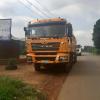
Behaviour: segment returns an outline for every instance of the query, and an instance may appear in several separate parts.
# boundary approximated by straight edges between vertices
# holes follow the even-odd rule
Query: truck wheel
[[[65,71],[68,72],[71,70],[73,63],[73,55],[70,55],[70,59],[68,63],[67,63],[65,67]]]
[[[40,65],[38,64],[34,64],[34,67],[36,71],[40,71]]]
[[[77,61],[77,56],[78,55],[74,54],[74,58],[72,59],[74,59],[73,63],[75,64]]]
[[[77,61],[77,54],[75,57],[75,64]]]
[[[80,56],[82,56],[81,52],[79,55]]]
[[[65,71],[68,73],[71,69],[72,67],[72,63],[67,63],[65,67]]]

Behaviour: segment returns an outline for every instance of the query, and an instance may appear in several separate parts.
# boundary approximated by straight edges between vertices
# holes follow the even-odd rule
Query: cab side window
[[[67,27],[67,35],[68,37],[72,37],[73,35],[73,33],[72,24],[68,23],[66,27]]]

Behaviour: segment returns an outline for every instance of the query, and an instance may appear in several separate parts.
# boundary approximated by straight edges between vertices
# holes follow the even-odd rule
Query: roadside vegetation
[[[98,21],[97,19],[95,26],[94,24],[93,35],[93,39],[94,45],[96,49],[97,50],[95,50],[97,54],[100,54],[100,18]]]
[[[83,47],[82,52],[85,52],[90,53],[96,55],[100,55],[100,50],[93,46],[84,46],[84,49]]]
[[[39,90],[38,90],[34,88],[32,88],[32,86],[26,84],[19,80],[14,79],[7,77],[0,77],[0,100],[46,100],[46,95]]]

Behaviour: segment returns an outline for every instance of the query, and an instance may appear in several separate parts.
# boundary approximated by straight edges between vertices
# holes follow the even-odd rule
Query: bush
[[[27,85],[24,83],[18,80],[13,79],[6,77],[0,77],[0,100],[46,100],[46,96],[38,90],[35,90],[37,89],[30,87],[32,86]]]
[[[10,59],[9,58],[8,63],[6,67],[6,70],[13,70],[17,69],[17,60],[15,59]]]
[[[96,53],[99,55],[100,55],[100,49],[97,49]]]

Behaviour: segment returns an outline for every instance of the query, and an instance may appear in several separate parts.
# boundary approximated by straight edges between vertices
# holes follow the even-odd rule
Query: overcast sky
[[[71,22],[73,26],[74,34],[76,36],[78,43],[78,44],[87,45],[93,45],[92,40],[92,34],[93,26],[95,23],[100,17],[100,0],[65,0],[28,0],[31,2],[37,7],[37,9],[35,8],[31,5],[26,2],[26,0],[1,0],[0,3],[0,18],[12,18],[12,34],[17,37],[23,38],[24,36],[24,34],[23,27],[26,26],[29,21],[36,18],[47,18],[47,16],[52,17],[61,17],[66,18],[68,22]],[[41,9],[45,14],[46,16],[43,15],[40,11]],[[22,1],[26,6],[26,7],[21,3]],[[49,11],[47,10],[48,8],[49,10]],[[33,10],[28,10],[31,9]]]

